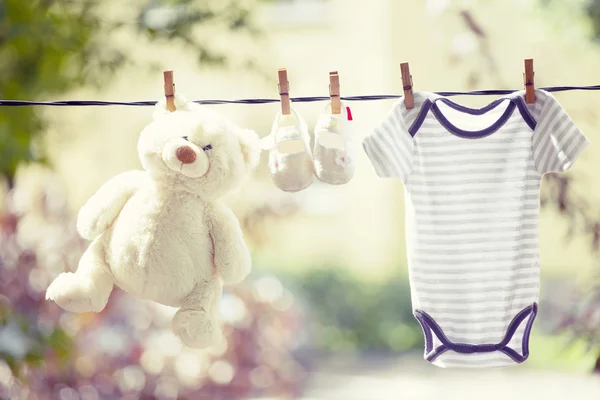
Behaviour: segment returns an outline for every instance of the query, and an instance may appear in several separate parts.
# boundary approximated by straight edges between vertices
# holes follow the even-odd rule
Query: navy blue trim
[[[459,111],[473,115],[482,115],[492,110],[501,104],[505,100],[510,99],[506,97],[502,97],[495,100],[487,105],[480,108],[471,108],[455,102],[449,99],[445,98],[438,98],[433,101],[441,101],[449,107]]]
[[[433,347],[433,342],[432,338],[431,329],[426,329],[426,325],[421,324],[422,329],[425,337],[425,351],[426,353],[430,353],[432,351]]]
[[[511,101],[499,119],[495,121],[492,125],[481,130],[471,131],[464,130],[452,124],[443,114],[434,100],[431,109],[434,115],[441,124],[451,133],[457,136],[465,138],[480,138],[488,136],[499,130],[508,120],[512,115],[516,107],[515,103]],[[506,98],[499,99],[480,109],[475,109],[460,105],[450,101],[449,99],[439,98],[438,100],[454,109],[473,115],[481,115],[497,107]]]
[[[538,306],[535,302],[533,304],[523,309],[512,319],[502,340],[496,344],[482,344],[476,345],[464,343],[455,343],[449,340],[441,328],[429,314],[422,310],[416,309],[413,314],[420,324],[425,335],[425,360],[432,362],[443,353],[449,350],[463,354],[483,353],[488,352],[501,351],[512,359],[517,363],[522,363],[529,357],[529,339],[533,323],[537,314]],[[507,346],[521,323],[528,318],[522,340],[522,354]],[[432,332],[442,344],[434,350],[433,345]]]
[[[446,345],[439,345],[433,352],[426,354],[426,358],[425,359],[430,362],[431,362],[437,358],[444,353],[450,350],[450,348],[445,346]]]
[[[522,344],[522,352],[526,359],[529,354],[529,339],[535,318],[537,316],[538,308],[537,303],[533,303],[532,307],[531,316],[527,323],[526,328],[525,326],[524,336]],[[527,338],[527,340],[524,339]]]
[[[422,125],[429,111],[432,110],[434,115],[440,124],[452,134],[464,138],[480,138],[488,136],[499,130],[512,116],[516,105],[523,119],[533,131],[537,124],[525,104],[522,96],[513,94],[512,96],[506,96],[495,100],[487,105],[480,108],[471,108],[452,101],[450,99],[439,97],[433,99],[427,99],[424,101],[417,117],[409,129],[410,136],[414,137]],[[495,123],[488,127],[477,131],[467,131],[454,126],[443,114],[435,102],[440,101],[452,108],[458,111],[473,115],[482,115],[494,109],[507,100],[510,102],[503,114]]]
[[[537,123],[534,119],[527,107],[522,96],[518,96],[514,99],[524,120],[529,126],[532,130],[535,130]]]
[[[409,129],[409,132],[412,137],[414,137],[420,128],[426,117],[432,105],[432,100],[428,99],[424,101],[424,102],[417,117]]]

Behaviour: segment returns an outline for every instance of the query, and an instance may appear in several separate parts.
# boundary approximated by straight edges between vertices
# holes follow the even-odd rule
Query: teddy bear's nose
[[[196,155],[193,149],[188,146],[181,146],[183,147],[179,147],[176,151],[176,156],[178,160],[184,164],[189,164],[193,163],[196,159]]]

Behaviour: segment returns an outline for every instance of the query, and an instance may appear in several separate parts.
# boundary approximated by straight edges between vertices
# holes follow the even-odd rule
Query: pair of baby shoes
[[[269,167],[273,181],[281,190],[289,192],[296,192],[304,189],[311,185],[314,176],[324,182],[335,185],[346,184],[354,174],[355,168],[353,160],[354,144],[351,126],[352,119],[349,108],[342,106],[342,114],[332,114],[330,103],[321,114],[318,119],[314,129],[314,151],[311,151],[310,137],[306,123],[293,107],[290,114],[284,115],[280,112],[275,118],[270,135],[263,139],[263,149],[269,149]]]

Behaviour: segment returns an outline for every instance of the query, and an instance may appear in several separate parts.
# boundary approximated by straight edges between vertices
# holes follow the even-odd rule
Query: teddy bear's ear
[[[239,136],[239,140],[242,152],[244,155],[244,160],[246,164],[251,167],[255,167],[258,163],[260,159],[261,149],[258,135],[254,131],[247,129],[241,129]]]
[[[174,103],[177,110],[190,111],[196,109],[199,105],[191,101],[187,100],[183,95],[179,94],[174,94]],[[167,108],[166,102],[166,98],[163,97],[156,103],[153,115],[153,119],[156,119],[163,115],[171,113]]]

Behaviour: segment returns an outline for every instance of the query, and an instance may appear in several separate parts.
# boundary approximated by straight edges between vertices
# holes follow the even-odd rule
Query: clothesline
[[[157,101],[135,101],[131,102],[117,101],[75,100],[47,101],[5,100],[0,100],[0,106],[109,106],[154,106]],[[278,103],[280,99],[265,99],[212,100],[196,100],[195,103],[208,105],[229,104],[255,104]],[[506,95],[519,90],[501,90],[493,89],[491,90],[459,91],[449,91],[433,92],[441,96],[474,95]],[[359,96],[342,96],[341,99],[345,101],[366,101],[396,99],[403,97],[400,95],[363,95]],[[600,90],[600,85],[592,85],[590,86],[559,86],[538,88],[550,92],[554,92],[580,90],[591,91]],[[328,96],[313,96],[309,97],[299,97],[289,98],[293,102],[300,103],[326,101],[331,98]]]

